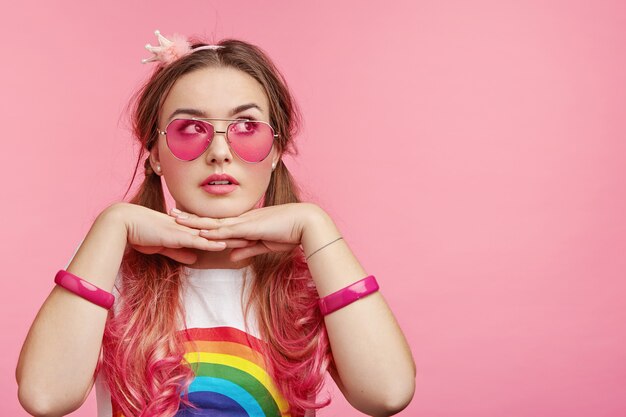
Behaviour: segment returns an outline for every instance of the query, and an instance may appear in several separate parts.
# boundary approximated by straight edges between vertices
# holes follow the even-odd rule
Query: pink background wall
[[[418,366],[416,395],[403,416],[626,416],[626,255],[626,140],[626,8],[623,1],[317,1],[215,1],[89,2],[71,0],[54,2],[13,1],[0,16],[3,42],[0,75],[3,150],[0,154],[3,278],[0,285],[1,333],[0,416],[26,416],[19,405],[14,372],[21,344],[40,306],[52,288],[54,273],[64,266],[100,210],[123,196],[135,156],[123,110],[132,91],[147,75],[145,43],[154,43],[153,30],[207,35],[214,40],[231,36],[257,43],[271,55],[286,76],[305,116],[299,159],[286,161],[312,198],[330,212],[367,270],[376,275],[409,340]],[[359,416],[330,383],[335,402],[321,416]],[[82,408],[72,416],[95,416],[95,390]]]

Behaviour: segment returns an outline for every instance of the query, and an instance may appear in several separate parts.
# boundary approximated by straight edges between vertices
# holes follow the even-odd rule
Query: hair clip
[[[155,34],[159,42],[159,46],[153,46],[149,44],[144,45],[147,50],[153,53],[153,56],[142,60],[143,64],[151,62],[159,61],[166,65],[194,51],[206,49],[218,49],[224,47],[221,45],[206,45],[192,49],[190,44],[184,36],[176,34],[172,35],[172,39],[170,40],[161,35],[159,30],[155,30]]]

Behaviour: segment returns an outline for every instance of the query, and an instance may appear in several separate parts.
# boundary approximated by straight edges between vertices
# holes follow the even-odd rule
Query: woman
[[[414,394],[415,366],[408,345],[373,276],[367,276],[328,214],[316,204],[300,202],[296,185],[281,157],[294,152],[293,139],[298,130],[299,114],[282,75],[259,47],[231,38],[214,45],[191,43],[177,35],[168,40],[157,32],[159,47],[146,46],[155,56],[143,61],[158,63],[150,80],[138,91],[133,111],[134,133],[141,144],[145,170],[144,183],[129,203],[119,202],[103,209],[66,269],[58,272],[55,286],[35,320],[25,342],[17,368],[20,403],[34,415],[63,415],[81,407],[96,380],[99,416],[276,415],[311,415],[330,401],[315,402],[328,371],[349,402],[362,413],[378,416],[391,415],[406,407]],[[162,186],[164,179],[177,207],[167,212]],[[53,384],[62,377],[64,384]]]

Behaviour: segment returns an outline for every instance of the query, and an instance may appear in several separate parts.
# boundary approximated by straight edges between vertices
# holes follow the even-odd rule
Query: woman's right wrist
[[[127,242],[127,231],[120,208],[111,206],[101,212],[95,220],[77,252],[68,266],[65,270],[109,292],[113,286],[114,280],[121,263]]]
[[[103,219],[105,221],[115,223],[123,226],[126,231],[128,231],[128,227],[127,220],[128,216],[124,214],[127,209],[127,206],[131,203],[122,202],[118,202],[112,204],[103,210],[98,217]]]

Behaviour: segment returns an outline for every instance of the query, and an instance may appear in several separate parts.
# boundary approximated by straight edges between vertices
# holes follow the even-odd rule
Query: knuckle
[[[217,236],[227,238],[225,237],[230,237],[231,234],[227,228],[223,226],[219,226],[215,228],[214,227],[213,231]],[[208,231],[211,232],[211,230]]]

